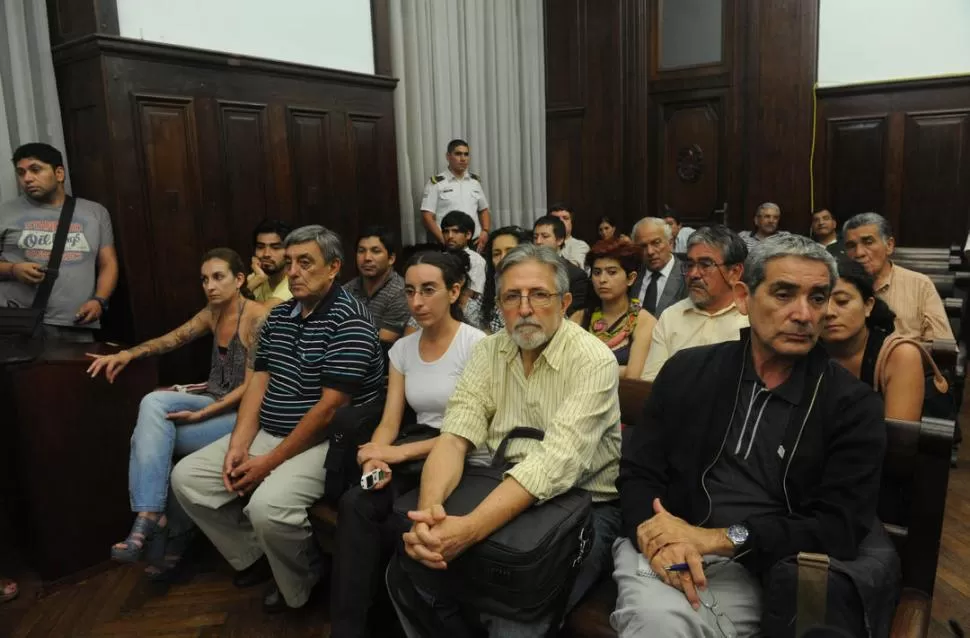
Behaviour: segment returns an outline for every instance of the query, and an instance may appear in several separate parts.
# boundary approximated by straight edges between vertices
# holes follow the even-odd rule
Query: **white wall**
[[[358,72],[374,74],[370,0],[117,0],[120,34],[125,37]]]
[[[819,87],[934,76],[947,74],[970,73],[970,0],[820,0],[818,71]]]

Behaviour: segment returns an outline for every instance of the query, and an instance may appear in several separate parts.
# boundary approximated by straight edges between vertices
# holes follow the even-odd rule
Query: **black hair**
[[[838,261],[838,268],[839,278],[845,280],[856,288],[864,301],[875,298],[875,303],[865,323],[869,329],[889,334],[895,330],[895,315],[886,303],[875,295],[875,281],[872,275],[868,274],[860,263],[843,256]]]
[[[833,219],[837,221],[836,215],[829,208],[822,206],[824,207],[819,207],[814,209],[811,214],[812,217],[817,214],[823,212],[828,212]]]
[[[662,218],[671,217],[678,226],[682,226],[682,222],[681,217],[676,211],[668,206],[665,206]]]
[[[259,234],[277,234],[280,238],[281,242],[284,242],[287,235],[292,231],[292,227],[287,223],[278,219],[270,219],[266,218],[258,223],[253,232],[253,245],[255,245]]]
[[[451,154],[459,146],[465,146],[466,148],[470,148],[469,144],[464,140],[460,138],[457,138],[450,141],[447,146],[447,153]]]
[[[533,231],[539,226],[551,226],[553,230],[553,233],[557,240],[565,240],[566,234],[565,224],[558,218],[550,215],[546,215],[538,218],[533,225]]]
[[[564,202],[558,202],[549,206],[547,213],[551,215],[556,212],[563,211],[568,212],[570,216],[570,220],[574,218],[574,212],[572,207],[568,203]]]
[[[436,267],[441,271],[443,280],[448,291],[456,284],[460,284],[463,291],[467,285],[470,268],[470,258],[464,250],[454,249],[442,249],[439,245],[436,249],[425,250],[415,253],[409,258],[405,268],[405,275],[409,268],[415,265],[424,264]],[[461,295],[450,306],[450,313],[453,318],[460,322],[465,320],[461,305]]]
[[[507,235],[517,238],[519,244],[532,242],[532,236],[531,232],[518,226],[507,226],[495,230],[489,237],[486,244],[484,253],[486,264],[486,275],[484,289],[482,296],[481,314],[483,327],[488,327],[495,313],[496,281],[496,270],[491,258],[493,244],[496,238]]]
[[[358,235],[355,246],[359,244],[361,240],[370,237],[377,237],[382,244],[389,255],[396,255],[398,251],[398,247],[396,235],[389,229],[381,225],[371,225],[363,229]]]
[[[50,166],[55,169],[64,166],[62,153],[54,147],[48,144],[40,142],[33,142],[20,145],[14,152],[12,159],[14,166],[19,162],[25,159],[31,158],[36,159]]]
[[[240,274],[244,275],[244,280],[239,292],[247,299],[254,299],[254,295],[248,288],[245,278],[247,271],[243,261],[239,254],[230,248],[224,247],[219,247],[210,250],[203,255],[202,264],[213,259],[218,259],[225,262],[229,267],[231,273],[234,277]]]
[[[475,229],[474,220],[465,212],[458,210],[454,210],[447,213],[441,220],[440,227],[443,230],[450,227],[457,227],[460,233],[474,233]]]

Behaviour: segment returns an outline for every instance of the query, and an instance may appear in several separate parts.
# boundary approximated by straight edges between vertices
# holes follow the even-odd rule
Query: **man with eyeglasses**
[[[739,311],[734,299],[734,287],[743,274],[743,264],[748,252],[744,243],[738,235],[723,225],[715,225],[692,232],[687,244],[687,261],[680,263],[683,275],[687,282],[688,297],[676,303],[663,313],[653,331],[651,344],[641,378],[652,382],[668,359],[684,348],[706,345],[739,339],[740,330],[748,326],[748,318]]]
[[[886,442],[882,400],[871,388],[829,358],[819,341],[829,297],[837,278],[836,262],[824,247],[805,237],[788,234],[760,242],[745,259],[742,282],[735,283],[735,302],[751,323],[739,340],[681,350],[667,362],[657,377],[642,416],[624,443],[618,482],[625,529],[613,548],[618,597],[610,622],[621,638],[640,636],[794,636],[798,557],[801,552],[828,555],[826,622],[855,636],[888,635],[898,585],[899,561],[875,514]]]
[[[417,512],[412,512],[413,528],[403,536],[406,555],[393,559],[387,575],[388,588],[409,638],[439,635],[434,626],[446,617],[466,630],[459,635],[544,636],[559,623],[564,606],[568,610],[593,586],[610,562],[610,546],[620,524],[615,483],[619,453],[618,367],[614,355],[597,338],[563,316],[570,303],[567,271],[558,254],[550,248],[522,243],[508,252],[497,267],[498,303],[505,320],[505,329],[480,341],[459,380],[444,417],[440,435],[424,466]],[[407,561],[418,561],[431,569],[445,569],[453,559],[537,503],[552,499],[577,486],[592,494],[595,537],[590,553],[582,564],[567,601],[551,602],[549,614],[532,623],[470,610],[467,601],[455,601],[453,591],[428,591],[411,580]],[[509,445],[507,460],[514,464],[503,482],[472,512],[463,516],[447,515],[443,505],[461,478],[465,457],[484,444],[493,455],[504,438],[517,426],[535,427],[545,432],[543,441],[520,439]],[[462,602],[464,614],[453,613]]]
[[[673,240],[671,227],[662,218],[648,217],[636,222],[632,232],[632,240],[643,252],[643,265],[631,290],[637,299],[641,301],[641,307],[659,319],[665,310],[687,296],[687,288],[680,264],[680,260],[673,254]]]

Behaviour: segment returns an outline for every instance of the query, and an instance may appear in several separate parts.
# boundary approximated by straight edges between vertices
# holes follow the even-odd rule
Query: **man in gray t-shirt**
[[[46,144],[32,143],[17,148],[13,159],[23,196],[0,204],[0,307],[30,307],[44,276],[65,196],[63,162],[60,152]],[[118,266],[110,217],[105,208],[95,202],[77,198],[58,277],[52,291],[44,319],[48,332],[65,339],[86,341],[91,339],[91,331],[100,326],[99,320],[117,283]]]

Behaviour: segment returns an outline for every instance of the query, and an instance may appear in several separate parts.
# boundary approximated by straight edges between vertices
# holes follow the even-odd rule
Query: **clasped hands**
[[[653,502],[654,516],[640,524],[637,529],[637,537],[639,549],[649,562],[654,573],[665,583],[683,592],[694,609],[698,609],[701,603],[697,592],[706,588],[707,582],[702,559],[704,554],[712,553],[717,544],[719,531],[693,526],[665,510],[659,498],[655,498]],[[681,572],[667,571],[668,566],[686,562],[689,569]]]
[[[237,450],[230,447],[224,460],[223,475],[224,485],[228,491],[241,497],[257,488],[262,481],[273,471],[277,465],[269,454],[252,456],[245,450]]]
[[[409,557],[432,569],[442,570],[447,569],[448,564],[473,545],[479,541],[473,521],[467,516],[448,516],[441,504],[437,504],[427,509],[408,512],[408,517],[414,522],[410,531],[403,535],[405,550]]]

